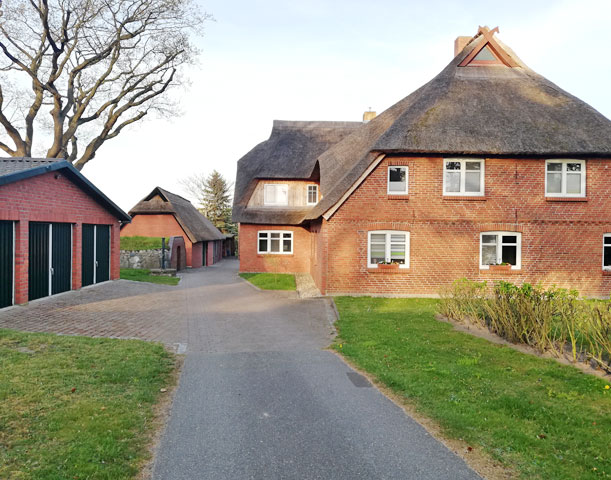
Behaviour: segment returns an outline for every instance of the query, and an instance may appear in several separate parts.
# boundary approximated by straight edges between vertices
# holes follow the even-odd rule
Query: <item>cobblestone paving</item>
[[[118,338],[135,338],[175,345],[185,341],[185,319],[182,313],[184,291],[178,287],[123,280],[119,280],[89,287],[34,301],[22,306],[16,306],[0,310],[0,328],[7,328],[33,332],[46,332],[70,335],[96,336]]]

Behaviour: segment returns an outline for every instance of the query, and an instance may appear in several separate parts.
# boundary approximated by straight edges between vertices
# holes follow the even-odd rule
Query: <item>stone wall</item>
[[[139,250],[135,251],[127,250],[121,250],[120,255],[120,264],[121,268],[150,269],[161,269],[161,249],[156,249],[154,250]],[[166,248],[165,253],[166,260],[165,264],[166,268],[170,268],[171,260],[170,250]]]

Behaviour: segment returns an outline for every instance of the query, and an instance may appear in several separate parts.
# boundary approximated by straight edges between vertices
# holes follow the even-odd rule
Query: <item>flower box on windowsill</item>
[[[503,264],[501,265],[489,265],[489,271],[492,272],[509,272],[513,269],[511,264]]]
[[[395,271],[399,269],[399,263],[395,263],[385,264],[380,263],[376,265],[378,269],[384,271]]]

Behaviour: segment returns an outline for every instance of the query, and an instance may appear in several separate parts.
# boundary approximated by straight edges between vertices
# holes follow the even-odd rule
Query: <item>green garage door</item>
[[[72,225],[61,223],[46,223],[30,222],[29,227],[29,301],[70,290],[71,286],[72,264]]]
[[[85,286],[106,281],[110,279],[110,226],[106,225],[98,225],[84,224],[82,236],[82,285]]]
[[[11,221],[0,221],[0,308],[13,305],[14,277],[14,223]]]

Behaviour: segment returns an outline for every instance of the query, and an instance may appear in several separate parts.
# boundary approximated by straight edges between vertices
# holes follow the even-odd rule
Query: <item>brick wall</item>
[[[193,245],[180,225],[172,214],[160,214],[146,215],[140,214],[134,216],[131,223],[124,226],[121,230],[121,236],[128,236],[166,237],[181,236],[185,239],[186,259],[186,265],[191,268],[193,265],[192,253]],[[200,264],[195,266],[201,266],[201,262]]]
[[[203,248],[204,242],[196,242],[198,243],[192,244],[191,263],[192,268],[198,268],[203,266]]]
[[[246,224],[240,224],[239,228],[240,250],[240,272],[247,272],[303,273],[309,273],[311,252],[310,233],[308,229],[297,226],[277,226]],[[280,230],[293,232],[293,254],[267,254],[263,255],[257,253],[257,239],[259,230]]]
[[[80,288],[82,279],[81,268],[81,255],[82,223],[111,225],[111,256],[110,275],[111,279],[119,279],[119,225],[117,219],[64,175],[52,172],[0,186],[0,220],[16,220],[15,229],[15,304],[28,302],[29,221],[69,223],[73,224],[73,255],[72,286],[74,290]]]
[[[329,220],[313,226],[312,238],[316,239],[317,255],[327,268],[311,265],[309,269],[320,289],[328,293],[434,294],[457,278],[466,277],[476,280],[505,278],[519,283],[525,281],[578,289],[582,294],[592,296],[608,296],[611,289],[611,276],[602,271],[602,234],[611,232],[611,159],[590,159],[586,166],[586,198],[575,201],[545,198],[545,159],[487,159],[485,163],[485,197],[443,197],[443,158],[385,158],[371,174]],[[404,230],[410,232],[410,268],[396,273],[384,273],[367,268],[367,232],[372,230]],[[479,236],[481,232],[494,230],[522,232],[522,268],[506,275],[479,269]],[[395,197],[387,195],[387,168],[389,164],[409,166],[409,191],[407,196]],[[248,249],[253,241],[248,239],[242,247]]]

